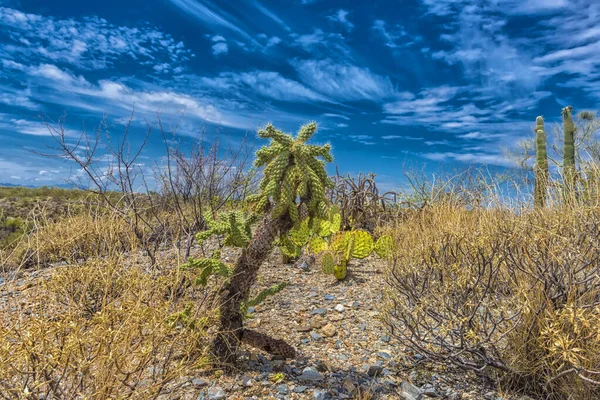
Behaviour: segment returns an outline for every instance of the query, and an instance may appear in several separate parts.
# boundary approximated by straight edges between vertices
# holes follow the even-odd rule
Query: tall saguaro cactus
[[[219,362],[227,366],[233,365],[239,343],[243,340],[272,354],[288,357],[295,356],[295,349],[283,341],[244,328],[240,309],[242,304],[248,297],[251,287],[256,281],[259,268],[270,252],[277,237],[286,234],[295,223],[299,223],[301,214],[310,218],[318,216],[324,218],[327,211],[325,200],[325,188],[334,186],[325,169],[325,162],[331,162],[330,145],[318,146],[305,144],[318,128],[314,122],[301,127],[295,138],[276,129],[270,124],[258,132],[260,137],[271,139],[270,145],[262,148],[257,152],[255,164],[258,167],[265,166],[259,194],[256,198],[258,202],[258,208],[267,212],[258,226],[236,263],[230,280],[224,287],[221,294],[220,317],[220,328],[213,344],[214,354]]]
[[[563,174],[563,185],[564,201],[567,203],[572,202],[575,191],[576,178],[575,159],[575,147],[574,143],[575,133],[575,127],[572,115],[572,106],[568,106],[562,109],[562,113],[564,134]]]
[[[546,134],[544,128],[544,120],[542,116],[538,116],[536,119],[536,125],[535,129],[536,137],[536,154],[535,177],[534,200],[534,206],[538,208],[544,207],[546,199],[549,174],[547,154]]]

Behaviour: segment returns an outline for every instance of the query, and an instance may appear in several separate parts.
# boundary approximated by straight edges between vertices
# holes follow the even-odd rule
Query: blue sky
[[[179,133],[192,137],[200,127],[237,139],[268,121],[291,133],[304,121],[315,120],[321,125],[315,140],[332,143],[335,160],[342,172],[375,171],[387,187],[401,186],[403,166],[426,167],[429,171],[479,164],[500,168],[508,164],[501,150],[530,135],[535,116],[543,114],[548,122],[559,122],[561,107],[571,103],[576,109],[596,109],[600,100],[600,4],[594,0],[417,0],[396,1],[256,0],[232,1],[184,0],[138,1],[0,0],[0,183],[57,184],[72,172],[68,163],[38,157],[28,150],[44,150],[49,141],[47,130],[36,116],[44,114],[53,120],[66,113],[67,128],[72,141],[83,126],[90,131],[104,114],[111,120],[111,134],[118,135],[134,104],[140,130],[143,117],[152,120],[157,110],[166,118],[186,109]],[[161,163],[162,137],[155,131],[143,160],[147,168]]]

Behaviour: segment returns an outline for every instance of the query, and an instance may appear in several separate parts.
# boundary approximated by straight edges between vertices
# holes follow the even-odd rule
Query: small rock
[[[245,375],[241,377],[242,383],[245,387],[249,387],[253,386],[254,382],[254,380],[250,377],[246,375]]]
[[[328,392],[323,390],[317,390],[315,389],[313,393],[313,399],[316,400],[325,400],[330,399],[330,396]]]
[[[435,388],[432,384],[428,383],[427,383],[422,386],[421,386],[420,390],[425,396],[430,397],[437,397],[438,395]]]
[[[310,324],[311,328],[316,329],[318,329],[324,326],[325,325],[325,321],[323,317],[320,315],[316,315],[311,319]]]
[[[225,399],[227,396],[225,392],[222,387],[216,386],[214,386],[208,389],[208,399],[211,400],[218,400]]]
[[[302,325],[297,328],[298,333],[299,332],[308,332],[312,329],[311,326],[307,325]]]
[[[377,354],[378,357],[382,359],[388,360],[391,359],[392,355],[387,351],[379,351]]]
[[[354,301],[352,304],[353,307],[356,308],[360,307],[361,303],[358,301]]]
[[[315,332],[311,332],[310,334],[312,339],[315,341],[319,341],[322,340],[322,335],[319,334]]]
[[[306,296],[310,298],[311,297],[315,297],[319,295],[315,292],[310,292],[310,293]]]
[[[339,312],[343,312],[345,308],[344,307],[342,304],[337,304],[334,309]]]
[[[287,394],[288,392],[288,388],[286,384],[281,384],[276,387],[277,392],[281,394]]]
[[[384,335],[381,337],[381,341],[385,343],[389,343],[391,341],[391,337],[388,335]]]
[[[327,311],[323,308],[316,308],[311,311],[312,316],[313,315],[324,315],[326,312]]]
[[[383,371],[383,367],[382,367],[378,365],[370,365],[367,370],[367,374],[372,377],[374,377],[380,375]]]
[[[259,318],[255,318],[248,321],[247,326],[249,328],[257,328],[259,327],[261,323],[261,319]]]
[[[337,332],[337,328],[333,324],[329,323],[322,328],[322,332],[324,336],[329,337],[330,337],[334,336]]]
[[[420,389],[412,384],[408,382],[404,381],[401,385],[401,393],[400,395],[401,399],[406,400],[421,400],[423,399],[423,395]]]
[[[325,296],[324,294],[324,299],[327,301],[331,301],[335,299],[336,297],[333,295],[326,294]]]
[[[249,314],[251,314],[255,312],[255,308],[253,307],[248,307],[247,312]]]
[[[308,389],[308,387],[306,386],[301,385],[294,387],[293,390],[296,393],[302,393]]]
[[[193,386],[200,387],[205,386],[211,383],[201,378],[193,378],[191,382]]]
[[[324,376],[318,371],[314,368],[310,367],[307,367],[303,369],[302,373],[298,378],[299,380],[310,381],[319,381],[324,379]]]

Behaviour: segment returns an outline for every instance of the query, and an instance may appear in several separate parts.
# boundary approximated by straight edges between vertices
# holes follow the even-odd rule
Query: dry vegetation
[[[600,213],[597,206],[580,205],[572,208],[555,208],[532,211],[523,209],[519,212],[501,205],[492,208],[468,207],[451,202],[440,202],[418,212],[388,230],[396,239],[398,246],[390,261],[386,310],[386,321],[393,334],[414,351],[435,362],[476,372],[516,391],[542,398],[565,399],[596,399],[600,394],[600,278],[597,273],[600,262]]]

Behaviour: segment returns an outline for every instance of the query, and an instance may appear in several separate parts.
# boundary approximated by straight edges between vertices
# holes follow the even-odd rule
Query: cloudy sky
[[[429,170],[475,164],[507,166],[501,150],[530,135],[535,116],[543,114],[548,122],[559,121],[561,107],[571,103],[576,109],[595,109],[600,102],[600,3],[595,0],[408,0],[399,1],[255,0],[210,1],[206,0],[105,0],[101,2],[65,0],[0,0],[0,182],[35,184],[57,183],[70,174],[70,166],[62,161],[43,159],[30,151],[42,150],[50,143],[48,133],[38,115],[54,120],[65,114],[67,127],[73,140],[81,129],[91,130],[106,115],[111,122],[111,134],[118,135],[124,119],[135,106],[137,118],[151,120],[157,111],[167,117],[186,110],[179,133],[193,137],[201,127],[235,139],[269,121],[290,133],[307,120],[316,120],[321,128],[315,140],[331,142],[341,172],[375,171],[389,185],[400,184],[402,167],[426,165]],[[148,164],[159,161],[162,144],[159,132],[151,136],[146,157]]]

